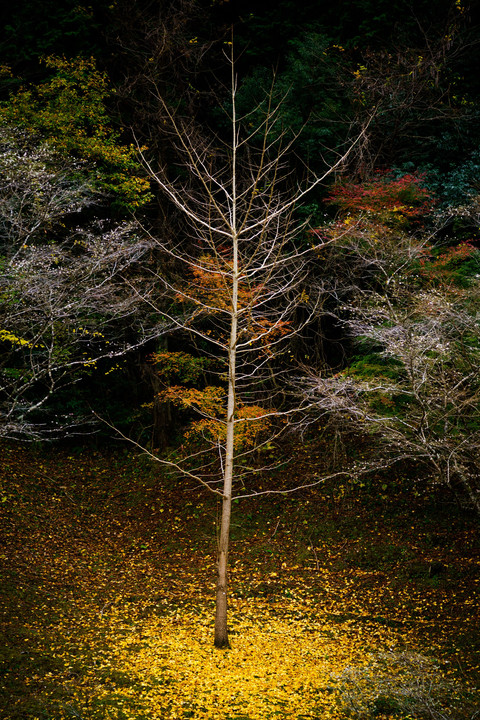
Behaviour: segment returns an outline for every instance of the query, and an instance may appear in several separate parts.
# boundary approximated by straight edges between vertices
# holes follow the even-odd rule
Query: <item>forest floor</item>
[[[396,475],[379,484],[337,482],[290,495],[273,495],[246,500],[235,507],[232,530],[230,623],[231,649],[219,651],[212,646],[218,501],[181,481],[163,477],[159,469],[123,449],[39,448],[8,444],[1,447],[0,492],[1,573],[0,716],[3,720],[80,718],[84,720],[169,720],[175,718],[223,720],[415,718],[470,720],[480,716],[480,635],[479,631],[480,535],[478,520],[445,502],[435,504],[426,490],[412,496]],[[296,448],[296,463],[284,473],[300,475],[315,462],[314,448]],[[279,484],[279,476],[264,481]]]

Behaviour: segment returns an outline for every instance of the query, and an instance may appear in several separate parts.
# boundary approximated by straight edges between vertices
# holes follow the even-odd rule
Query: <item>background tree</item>
[[[477,121],[476,111],[463,93],[459,94],[456,79],[460,68],[470,55],[479,38],[470,31],[467,14],[457,5],[429,25],[423,25],[419,17],[417,32],[407,39],[400,34],[401,40],[380,48],[366,48],[352,75],[350,90],[355,99],[354,105],[356,114],[361,115],[373,106],[377,108],[376,119],[357,159],[355,171],[366,178],[375,168],[396,166],[408,171],[416,168],[444,175],[474,148],[476,144],[470,145]]]
[[[86,171],[85,162],[69,160],[35,137],[23,131],[3,128],[0,137],[0,163],[2,178],[0,186],[0,223],[2,242],[0,250],[0,293],[1,391],[2,419],[0,435],[18,438],[58,437],[82,424],[86,419],[74,412],[75,402],[72,386],[99,369],[97,365],[103,358],[102,375],[114,366],[113,360],[156,335],[155,325],[141,313],[137,297],[130,286],[135,280],[147,283],[140,266],[151,245],[134,222],[85,221],[85,215],[99,203],[94,181]],[[55,405],[54,397],[62,390],[64,406]]]
[[[375,449],[390,463],[408,462],[425,469],[433,481],[449,488],[478,512],[480,508],[480,487],[478,479],[480,391],[478,369],[479,334],[477,321],[479,253],[473,244],[467,242],[436,246],[431,243],[433,234],[421,229],[413,232],[415,223],[431,208],[431,196],[414,177],[396,179],[380,176],[374,183],[339,185],[330,197],[344,210],[338,222],[326,230],[327,234],[342,234],[342,240],[332,247],[332,253],[346,253],[348,262],[358,267],[356,285],[351,286],[350,296],[343,308],[343,325],[353,345],[353,355],[345,368],[333,374],[310,378],[304,389],[305,399],[315,417],[327,416],[334,422],[345,422],[357,435],[368,434],[376,440]]]
[[[24,81],[38,80],[45,77],[45,69],[40,68],[38,62],[42,57],[54,55],[64,57],[70,60],[78,56],[99,58],[106,55],[105,29],[115,22],[115,5],[105,0],[101,0],[91,5],[78,3],[73,0],[48,0],[40,5],[33,0],[27,0],[19,4],[4,4],[0,11],[0,22],[3,30],[0,42],[0,57],[13,71],[13,85],[18,87],[18,77],[22,77]]]
[[[0,108],[0,120],[4,125],[20,128],[31,134],[38,135],[43,142],[53,147],[57,153],[67,158],[74,157],[88,162],[88,181],[97,192],[109,196],[110,204],[118,214],[128,215],[145,205],[151,198],[148,179],[143,176],[134,145],[123,143],[110,118],[107,104],[114,91],[106,73],[98,70],[93,59],[77,58],[72,60],[51,56],[44,59],[44,63],[51,73],[48,79],[34,86],[26,85],[18,89]]]

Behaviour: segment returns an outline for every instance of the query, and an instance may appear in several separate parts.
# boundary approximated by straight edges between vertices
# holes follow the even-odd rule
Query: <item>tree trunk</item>
[[[237,129],[235,99],[236,80],[232,60],[232,163],[231,222],[230,226],[232,247],[230,326],[230,335],[228,349],[228,390],[226,424],[226,435],[223,488],[222,516],[217,565],[217,586],[214,645],[219,648],[229,648],[227,619],[228,559],[234,463],[235,418],[236,412],[236,374],[238,319],[239,261],[239,247],[237,231],[237,194],[236,177]]]
[[[233,237],[232,299],[230,334],[228,353],[228,388],[225,455],[221,528],[218,552],[215,633],[214,643],[216,647],[222,648],[229,647],[227,620],[228,553],[229,543],[234,461],[236,369],[236,356],[238,309],[238,247],[236,233]]]
[[[230,646],[228,636],[227,613],[228,560],[228,553],[230,526],[231,504],[231,496],[224,496],[223,501],[221,529],[218,552],[216,603],[215,628],[214,644],[218,648],[227,648]]]
[[[227,410],[225,459],[221,526],[218,550],[215,631],[214,645],[220,648],[229,647],[227,619],[228,556],[232,497],[234,450],[235,415],[236,338],[237,332],[237,315],[236,311],[237,299],[237,283],[236,272],[235,275],[229,353],[228,393]]]

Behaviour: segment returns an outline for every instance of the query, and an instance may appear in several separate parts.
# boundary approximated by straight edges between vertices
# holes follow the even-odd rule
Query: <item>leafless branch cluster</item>
[[[480,456],[480,335],[477,312],[480,288],[476,277],[470,278],[467,289],[450,282],[429,282],[420,277],[423,242],[413,239],[410,251],[390,254],[389,245],[376,242],[376,255],[370,252],[368,260],[375,272],[370,289],[357,287],[340,320],[348,337],[358,345],[360,354],[345,370],[320,377],[312,375],[298,383],[304,402],[304,420],[324,418],[341,422],[361,433],[373,434],[383,457],[388,461],[413,460],[427,468],[433,480],[452,488],[456,494],[467,498],[469,504],[480,513],[480,482],[478,471]],[[381,257],[382,253],[390,255],[388,260]]]
[[[0,401],[3,415],[0,434],[9,437],[31,437],[52,436],[76,424],[73,416],[58,414],[52,425],[41,420],[41,413],[55,392],[77,381],[102,358],[117,357],[156,334],[158,329],[144,324],[136,295],[124,281],[125,276],[134,271],[139,273],[139,264],[151,246],[134,223],[113,224],[97,221],[77,226],[80,212],[98,202],[80,164],[62,159],[50,148],[21,133],[3,130],[1,137],[0,225],[2,242],[0,273],[0,340],[2,344]]]

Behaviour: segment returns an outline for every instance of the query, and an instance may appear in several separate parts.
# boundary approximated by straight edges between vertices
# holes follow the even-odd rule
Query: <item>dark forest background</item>
[[[316,317],[271,365],[271,373],[286,378],[283,403],[289,405],[290,380],[316,410],[298,422],[302,436],[326,426],[331,437],[365,434],[357,420],[362,412],[369,417],[365,435],[378,453],[388,450],[390,461],[413,462],[416,469],[477,504],[478,397],[478,243],[480,43],[476,2],[303,2],[202,2],[198,0],[78,3],[65,1],[12,3],[2,9],[0,120],[2,124],[1,257],[2,436],[18,440],[57,440],[74,436],[107,443],[112,432],[97,416],[145,446],[164,452],[177,446],[193,417],[165,399],[165,388],[179,384],[181,370],[162,367],[167,353],[174,361],[182,351],[196,362],[203,351],[189,334],[168,331],[158,311],[166,301],[154,277],[182,278],[155,244],[155,238],[177,238],[187,247],[190,240],[182,219],[149,176],[138,150],[168,177],[183,176],[169,122],[173,112],[203,144],[212,136],[217,146],[229,137],[229,66],[226,58],[233,38],[239,109],[257,120],[272,86],[274,102],[282,99],[278,125],[294,143],[288,160],[290,179],[323,172],[366,126],[364,135],[339,171],[309,195],[297,218],[308,220],[309,231],[298,234],[298,248],[310,237],[345,237],[346,223],[356,220],[350,236],[312,263],[310,282],[323,285],[324,297]],[[394,347],[381,328],[394,323],[405,344]],[[382,297],[392,316],[373,319],[371,304]],[[405,354],[412,332],[418,340],[416,358]],[[385,380],[383,391],[371,390],[379,375]],[[195,381],[201,390],[210,380],[205,373]],[[394,276],[403,282],[402,293],[391,284]],[[424,440],[415,446],[418,428]]]

